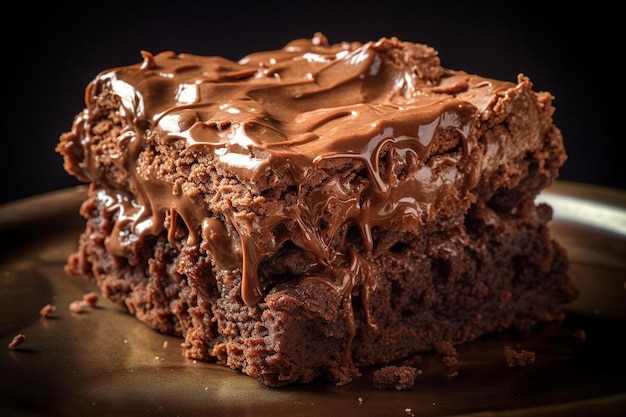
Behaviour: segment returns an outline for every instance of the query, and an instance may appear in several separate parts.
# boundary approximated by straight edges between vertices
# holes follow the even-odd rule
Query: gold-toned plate
[[[373,388],[372,376],[377,367],[362,369],[362,375],[345,387],[316,383],[275,389],[261,385],[257,380],[221,366],[184,359],[179,338],[156,333],[114,304],[100,298],[96,306],[78,314],[70,311],[69,304],[96,288],[83,280],[67,276],[63,268],[68,254],[74,251],[84,224],[77,211],[86,191],[81,187],[50,193],[0,206],[0,415],[15,416],[283,416],[579,416],[616,416],[626,409],[626,344],[623,340],[626,321],[626,191],[560,181],[538,198],[553,205],[556,214],[551,226],[556,237],[567,247],[572,263],[572,272],[581,289],[581,297],[567,307],[568,317],[561,323],[543,324],[522,333],[512,331],[484,337],[473,343],[458,347],[458,376],[451,378],[441,358],[434,353],[423,354],[422,373],[410,391],[381,390]],[[505,365],[503,350],[509,344],[536,353],[534,365],[510,368]],[[50,302],[57,309],[47,320],[40,317],[39,310]],[[7,348],[14,335],[25,334],[25,342],[15,350]]]

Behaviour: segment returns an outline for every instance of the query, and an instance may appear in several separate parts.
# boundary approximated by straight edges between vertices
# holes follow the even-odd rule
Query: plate
[[[626,408],[626,344],[623,337],[626,321],[626,191],[560,181],[538,197],[554,207],[553,233],[568,249],[574,277],[581,289],[581,296],[566,307],[568,315],[562,322],[539,325],[525,332],[504,332],[483,337],[472,343],[458,347],[457,375],[450,378],[440,357],[433,353],[422,354],[421,374],[410,391],[373,389],[372,376],[377,367],[366,368],[350,385],[339,387],[321,383],[269,389],[252,378],[218,365],[193,361],[183,357],[180,338],[160,334],[145,326],[120,307],[100,298],[96,306],[82,313],[71,313],[69,303],[96,289],[86,281],[65,275],[64,261],[75,248],[84,224],[77,211],[86,191],[81,187],[53,192],[0,206],[0,312],[0,415],[21,416],[57,415],[122,416],[362,416],[574,416],[578,415],[615,416]],[[504,364],[503,348],[509,344],[536,353],[536,362],[530,366],[509,368]],[[40,318],[40,308],[49,303],[58,307],[48,319]],[[16,349],[7,349],[14,335],[25,334],[25,342]]]

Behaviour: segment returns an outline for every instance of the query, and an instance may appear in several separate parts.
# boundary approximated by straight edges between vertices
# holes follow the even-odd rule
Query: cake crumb
[[[45,304],[40,310],[40,317],[45,319],[49,318],[56,309],[56,306],[52,304]]]
[[[360,405],[364,404],[363,403],[363,399],[362,397],[358,397],[359,406]]]
[[[8,344],[8,348],[13,350],[18,348],[19,346],[23,344],[26,338],[25,334],[20,333],[13,337],[12,341]]]
[[[76,313],[78,314],[86,312],[90,305],[88,302],[83,299],[81,300],[76,300],[70,303],[69,308],[72,313]]]
[[[412,409],[410,408],[406,408],[405,411],[405,413],[411,416],[412,416],[416,415],[412,413]]]
[[[91,306],[95,306],[97,303],[99,299],[98,293],[94,292],[90,292],[83,295],[83,300]]]
[[[99,297],[97,293],[92,291],[84,294],[82,299],[71,302],[69,306],[70,311],[78,314],[86,312],[89,308],[93,308],[97,304]]]
[[[164,349],[168,347],[168,341],[164,341],[163,343],[163,347]]]
[[[413,366],[387,366],[375,371],[373,380],[375,388],[380,389],[408,390],[412,388],[415,382],[416,377],[422,372]]]
[[[508,367],[521,367],[530,365],[534,363],[536,357],[535,352],[530,351],[521,349],[516,349],[509,345],[504,347],[504,353],[505,361]]]

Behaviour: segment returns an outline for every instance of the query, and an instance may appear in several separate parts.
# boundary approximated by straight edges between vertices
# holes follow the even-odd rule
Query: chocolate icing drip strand
[[[300,285],[325,285],[329,286],[340,295],[342,311],[346,316],[346,343],[342,360],[344,365],[351,362],[352,343],[357,331],[353,305],[353,289],[359,285],[361,286],[360,298],[366,317],[366,321],[373,331],[378,332],[378,326],[373,322],[369,306],[370,295],[376,288],[376,283],[373,279],[371,263],[351,248],[347,247],[345,253],[339,253],[334,263],[324,273],[305,277],[300,280]],[[348,256],[349,263],[348,267],[342,266]]]

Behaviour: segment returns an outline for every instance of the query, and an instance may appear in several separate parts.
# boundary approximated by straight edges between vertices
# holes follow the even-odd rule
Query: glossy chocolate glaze
[[[118,211],[117,221],[106,245],[112,253],[124,256],[128,233],[141,237],[167,231],[173,243],[179,217],[188,231],[187,245],[198,245],[211,254],[217,268],[242,271],[242,298],[247,305],[259,302],[268,290],[260,283],[257,270],[261,262],[276,253],[288,241],[313,254],[315,260],[299,282],[332,285],[349,302],[353,287],[359,282],[365,306],[376,284],[367,253],[373,248],[372,229],[377,227],[415,230],[437,215],[437,205],[471,205],[471,191],[489,161],[480,160],[473,150],[478,145],[474,127],[493,100],[516,88],[514,83],[497,81],[442,68],[436,51],[426,46],[387,38],[374,42],[329,44],[324,36],[318,33],[310,40],[295,40],[279,50],[255,53],[235,62],[222,58],[165,52],[155,55],[142,51],[143,63],[104,71],[85,90],[86,109],[76,117],[72,131],[63,135],[57,150],[64,155],[66,170],[86,182],[91,182],[101,204]],[[252,188],[263,177],[297,186],[297,234],[281,234],[279,224],[294,220],[294,214],[270,207],[263,216],[244,216],[235,211],[218,213],[212,206],[150,172],[140,172],[138,160],[150,141],[162,144],[185,142],[181,156],[200,153],[213,155],[214,169],[228,173]],[[112,163],[126,175],[130,191],[106,177],[99,167],[98,156],[92,153],[94,104],[106,90],[119,97],[126,128],[118,136]],[[331,181],[317,190],[304,190],[315,171],[341,159],[359,163],[367,169],[367,183],[357,191],[338,181]],[[430,164],[425,163],[444,136],[459,142],[456,150]],[[346,224],[356,225],[360,232],[364,254],[345,244]],[[505,147],[492,143],[489,150],[491,160],[505,159]],[[273,239],[261,241],[250,229],[277,230]],[[319,231],[328,211],[333,211],[332,224],[324,225],[333,239],[323,238]],[[528,88],[528,81],[521,78],[517,88]]]

